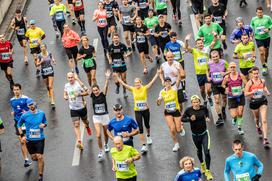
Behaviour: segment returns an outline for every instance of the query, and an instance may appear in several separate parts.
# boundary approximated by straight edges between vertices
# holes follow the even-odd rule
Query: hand
[[[4,134],[5,130],[4,128],[2,129],[0,129],[0,135],[3,134]]]
[[[113,172],[116,172],[117,170],[115,166],[113,166],[112,169]]]
[[[214,37],[217,36],[217,33],[214,31],[211,32],[211,33]]]
[[[122,132],[122,137],[125,138],[129,137],[129,133],[127,132]]]
[[[210,122],[210,121],[209,117],[206,117],[206,122]]]
[[[187,34],[185,37],[185,41],[189,41],[191,38],[192,34],[190,33],[191,34]]]
[[[42,129],[46,127],[46,125],[42,123],[39,125],[40,126],[38,127]]]
[[[110,70],[108,68],[107,71],[105,73],[106,79],[109,79],[111,74]]]
[[[268,33],[270,30],[266,28],[265,30],[264,28],[264,32]]]
[[[236,45],[240,43],[241,41],[237,39],[238,40],[233,40],[233,43]],[[252,40],[251,39],[251,41],[252,41]]]
[[[261,176],[260,174],[256,174],[252,179],[252,181],[260,181],[258,180],[262,177]]]
[[[82,57],[80,58],[85,58],[86,56],[86,54],[84,54],[80,56]]]
[[[159,69],[161,68],[157,69],[157,73],[158,75],[162,73],[161,69]]]
[[[189,118],[193,121],[197,120],[196,119],[196,116],[194,115],[193,115]]]
[[[132,157],[127,159],[125,161],[123,161],[127,164],[133,163],[133,158]]]
[[[65,100],[68,100],[68,96],[66,94],[64,97]]]
[[[211,81],[211,77],[209,77],[207,79],[209,83]]]
[[[21,140],[20,140],[22,144],[26,143],[26,136],[21,137]]]

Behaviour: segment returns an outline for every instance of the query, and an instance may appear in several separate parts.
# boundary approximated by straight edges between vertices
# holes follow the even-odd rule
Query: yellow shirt
[[[132,92],[134,99],[134,110],[136,111],[140,111],[148,109],[147,96],[147,87],[145,86],[143,86],[139,89],[138,89],[134,87],[132,88]]]
[[[160,99],[161,97],[164,101],[165,106],[165,110],[168,112],[175,112],[176,110],[180,110],[180,106],[178,100],[178,95],[176,87],[172,87],[170,90],[166,91],[165,89],[161,90],[160,95]]]
[[[25,35],[28,39],[29,37],[30,48],[35,48],[39,46],[39,42],[41,39],[43,35],[45,35],[44,31],[41,28],[37,27],[34,29],[29,28],[26,33]]]
[[[206,74],[206,72],[208,67],[209,53],[210,49],[209,47],[205,48],[205,46],[203,50],[201,50],[201,51],[195,48],[192,49],[193,58],[194,62],[195,70],[197,75]]]
[[[52,7],[50,11],[50,16],[53,16],[54,14],[56,21],[64,21],[65,19],[66,6],[63,4],[58,4],[60,5],[56,5],[52,6]]]

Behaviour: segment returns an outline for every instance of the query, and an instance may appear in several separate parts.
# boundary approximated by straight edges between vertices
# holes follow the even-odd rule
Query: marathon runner
[[[174,21],[178,20],[178,23],[181,28],[182,23],[181,18],[180,3],[181,0],[171,0],[172,7],[173,9],[173,13],[172,17]]]
[[[6,40],[5,36],[4,34],[0,34],[0,63],[1,71],[2,69],[5,73],[5,75],[10,84],[10,88],[12,91],[14,83],[13,78],[12,72],[13,66],[13,56],[12,58],[13,50],[13,46],[10,41]]]
[[[255,154],[246,151],[242,151],[244,150],[244,144],[239,140],[234,140],[232,146],[232,147],[234,154],[230,156],[226,159],[224,173],[224,177],[225,181],[231,181],[230,176],[230,172],[232,172],[235,181],[244,181],[248,180],[255,181],[259,181],[263,172],[263,165],[261,161],[259,160]]]
[[[72,18],[72,25],[76,25],[75,18],[74,5],[73,1],[75,0],[66,0],[66,2],[69,12],[68,16],[71,16]]]
[[[26,96],[22,94],[21,85],[17,83],[16,82],[13,86],[13,91],[14,95],[15,96],[10,99],[10,103],[12,110],[11,115],[13,115],[15,131],[16,136],[17,135],[20,142],[21,150],[24,161],[24,167],[28,167],[31,165],[31,161],[28,158],[28,151],[26,146],[26,142],[22,141],[18,128],[17,129],[18,122],[23,114],[29,110],[28,106],[27,105],[27,100],[30,99]],[[25,135],[25,127],[22,127],[22,131]]]
[[[244,132],[242,128],[243,120],[243,115],[245,102],[245,98],[244,94],[243,87],[247,82],[247,81],[244,75],[239,73],[236,68],[236,63],[232,61],[229,65],[229,70],[230,74],[226,75],[222,83],[222,87],[226,89],[227,94],[228,98],[228,104],[230,112],[232,119],[232,124],[235,125],[237,124],[238,130],[238,134],[243,135],[244,135]]]
[[[29,41],[30,53],[32,54],[36,68],[36,75],[38,78],[40,74],[40,70],[37,65],[38,58],[38,54],[40,54],[41,50],[40,51],[40,46],[42,43],[42,41],[45,37],[45,32],[40,28],[36,26],[36,21],[32,19],[29,23],[30,23],[30,27],[26,32],[25,36],[28,41]]]
[[[137,150],[134,148],[130,146],[126,145],[124,145],[123,140],[121,136],[117,136],[113,139],[115,147],[111,149],[112,161],[112,171],[115,172],[116,177],[118,181],[137,181],[137,173],[134,162],[140,159],[141,157]]]
[[[120,104],[115,104],[113,107],[114,112],[115,116],[109,123],[107,133],[110,139],[113,140],[115,136],[120,136],[122,139],[125,145],[134,146],[133,141],[133,136],[137,135],[139,133],[139,129],[137,124],[135,120],[132,118],[126,115],[124,115],[122,105]],[[114,134],[111,133],[112,129],[114,133]]]
[[[168,0],[152,0],[151,3],[152,6],[158,16],[161,15],[162,15],[163,18],[164,16],[164,20],[166,23],[167,19],[167,14],[168,14],[167,12]]]
[[[134,104],[135,118],[139,127],[139,131],[141,143],[142,145],[141,152],[144,153],[148,151],[146,144],[147,142],[147,146],[152,144],[152,140],[150,134],[150,113],[149,106],[147,101],[148,97],[148,92],[151,87],[155,82],[160,73],[160,70],[157,70],[157,72],[151,81],[146,85],[142,85],[142,80],[139,78],[135,78],[134,81],[134,86],[131,86],[125,83],[118,77],[117,76],[117,80],[130,91],[132,92],[134,100]],[[146,138],[146,142],[145,140],[144,130],[143,125],[143,120],[147,133]]]
[[[220,58],[219,52],[216,50],[212,50],[210,54],[210,61],[208,62],[207,77],[208,81],[211,82],[212,86],[212,92],[214,97],[215,103],[215,110],[218,115],[218,119],[216,122],[216,126],[220,126],[220,125],[224,124],[224,120],[226,120],[226,111],[227,97],[225,93],[225,90],[221,85],[223,81],[224,76],[229,73],[227,72],[228,66],[228,62]]]
[[[61,34],[62,37],[63,34],[63,25],[65,24],[66,20],[65,21],[66,11],[66,6],[64,4],[60,3],[60,0],[54,0],[54,4],[51,8],[50,10],[50,14],[49,14],[56,22],[57,27]]]
[[[247,34],[243,34],[241,40],[241,41],[236,47],[234,51],[233,58],[235,59],[239,59],[239,67],[241,72],[247,79],[248,81],[250,78],[249,71],[254,65],[256,58],[255,47],[254,42],[250,41],[249,42],[249,38]]]
[[[55,105],[54,86],[54,70],[52,64],[56,65],[56,61],[53,57],[51,52],[50,54],[47,50],[47,48],[46,44],[42,44],[41,47],[41,53],[38,57],[38,59],[37,66],[41,66],[41,74],[47,89],[48,99],[49,97],[52,109],[55,109]]]
[[[91,95],[90,96],[92,99],[92,106],[94,111],[93,116],[93,121],[96,132],[96,135],[98,143],[99,151],[98,157],[100,160],[103,156],[103,150],[101,134],[101,127],[103,128],[104,138],[104,149],[106,153],[110,151],[108,143],[108,137],[107,133],[108,125],[110,120],[108,112],[108,108],[106,98],[106,96],[108,92],[108,81],[110,77],[110,71],[108,70],[105,74],[106,80],[105,78],[105,83],[102,93],[100,90],[99,86],[96,84],[92,85],[91,91],[92,91]]]
[[[253,17],[251,21],[251,27],[252,27],[254,31],[254,35],[258,49],[259,49],[261,64],[262,62],[262,74],[267,76],[268,70],[267,64],[269,55],[270,39],[270,33],[269,35],[270,30],[272,27],[272,20],[270,16],[266,15],[263,14],[263,8],[261,7],[257,7],[256,11],[256,15],[258,16]]]
[[[106,10],[107,16],[107,22],[109,30],[108,34],[109,35],[107,36],[112,38],[115,32],[116,24],[117,26],[115,19],[115,14],[118,14],[116,13],[119,8],[118,3],[114,0],[104,0],[104,9]]]
[[[135,0],[136,2],[138,12],[137,15],[143,20],[148,17],[149,5],[149,0]]]
[[[235,20],[237,28],[235,28],[231,34],[229,40],[230,38],[231,43],[235,44],[236,45],[240,43],[241,42],[241,38],[243,34],[247,34],[249,37],[249,41],[253,41],[253,30],[250,25],[244,25],[244,21],[242,17],[239,17]]]
[[[77,56],[77,60],[83,60],[83,68],[87,76],[88,82],[90,87],[91,86],[97,83],[96,76],[96,69],[97,67],[95,59],[96,57],[96,53],[95,48],[91,45],[89,43],[89,38],[86,36],[82,36],[81,38],[82,46],[79,51]]]
[[[74,8],[73,8],[75,16],[79,25],[81,30],[81,34],[84,35],[86,34],[85,21],[85,15],[84,4],[83,0],[73,0],[73,4]]]
[[[249,106],[253,113],[256,124],[257,133],[258,133],[261,137],[263,133],[263,144],[265,147],[269,145],[268,136],[267,115],[268,104],[267,97],[270,93],[267,87],[266,88],[265,80],[260,78],[259,72],[259,68],[254,66],[251,70],[251,80],[248,81],[245,87],[244,91],[246,96],[250,97],[250,101]]]
[[[25,35],[26,32],[28,27],[28,23],[27,18],[22,16],[22,14],[21,10],[17,9],[15,13],[15,17],[12,19],[11,24],[11,28],[13,28],[14,29],[16,33],[17,39],[21,46],[22,47],[24,48],[24,62],[27,66],[28,64],[28,54],[27,43]]]
[[[194,94],[191,98],[191,100],[192,106],[188,107],[185,111],[182,117],[182,121],[185,122],[189,122],[191,127],[193,141],[197,149],[197,155],[199,160],[201,164],[201,172],[204,173],[207,178],[207,180],[213,180],[213,177],[211,172],[210,171],[211,156],[210,155],[210,137],[206,122],[210,122],[209,116],[209,112],[206,106],[201,105],[201,101],[199,96],[195,95]],[[204,151],[205,158],[205,162],[203,158],[203,153]],[[202,147],[203,148],[203,152],[202,151]]]
[[[37,161],[38,168],[39,180],[37,181],[43,181],[44,163],[44,147],[45,143],[44,128],[47,127],[48,122],[45,116],[45,114],[42,110],[38,109],[36,104],[32,99],[28,99],[26,102],[29,109],[28,111],[23,114],[18,122],[17,126],[20,134],[21,140],[22,142],[26,142],[27,149],[33,161]],[[22,128],[24,124],[26,129],[26,134],[23,133]]]
[[[67,72],[67,77],[68,83],[65,84],[64,89],[64,99],[69,101],[70,114],[74,125],[77,142],[76,144],[78,149],[83,150],[83,144],[81,139],[81,135],[80,120],[81,119],[84,124],[86,129],[89,136],[92,134],[92,130],[89,126],[89,122],[87,118],[87,110],[86,103],[83,97],[88,95],[87,88],[78,78],[76,73],[70,72],[68,74]]]
[[[193,14],[194,12],[197,28],[198,28],[202,25],[204,8],[204,4],[203,0],[191,0],[192,8]]]
[[[60,34],[58,31],[58,28],[56,22],[55,16],[51,16],[52,24],[53,24],[53,28],[55,32],[56,36],[56,38],[59,38]],[[54,5],[54,0],[48,0],[49,8],[49,14],[51,10],[51,9]],[[67,15],[68,13],[67,12],[67,8],[66,11]]]

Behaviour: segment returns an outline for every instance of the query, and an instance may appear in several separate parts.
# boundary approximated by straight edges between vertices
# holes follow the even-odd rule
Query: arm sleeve
[[[256,156],[255,154],[254,157],[254,163],[255,161],[254,165],[258,168],[257,170],[257,174],[258,174],[262,175],[263,171],[263,164]]]
[[[236,29],[235,31],[234,29],[230,36],[229,40],[232,42],[234,40],[235,40]]]
[[[227,159],[226,162],[224,172],[224,177],[225,181],[230,181],[230,167]]]
[[[237,54],[238,54],[240,50],[239,51],[239,47],[238,44],[235,48],[234,53]]]

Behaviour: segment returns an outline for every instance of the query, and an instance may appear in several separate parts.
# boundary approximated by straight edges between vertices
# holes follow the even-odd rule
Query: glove
[[[262,177],[261,176],[260,174],[256,174],[252,179],[252,181],[260,181],[258,180]]]

